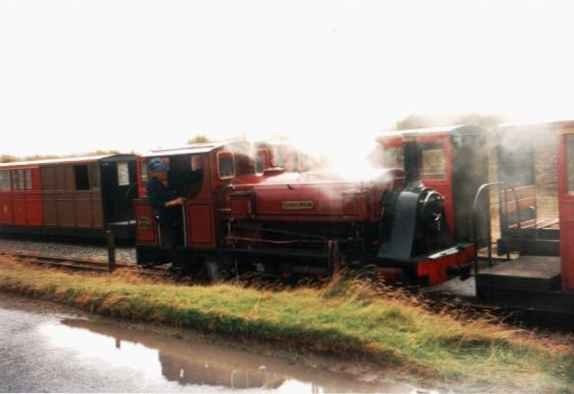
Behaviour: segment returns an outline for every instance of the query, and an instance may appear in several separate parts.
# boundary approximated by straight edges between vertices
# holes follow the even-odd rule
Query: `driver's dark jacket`
[[[176,191],[167,187],[156,178],[151,178],[147,184],[147,195],[154,212],[154,215],[160,224],[173,224],[178,218],[178,212],[179,206],[169,207],[164,206],[167,202],[177,198],[178,196]]]
[[[170,175],[168,178],[168,186],[166,186],[156,178],[150,179],[147,184],[147,195],[154,212],[154,215],[160,224],[177,225],[181,217],[181,206],[165,207],[166,203],[179,197],[181,197],[174,186],[184,184],[188,184],[196,182],[202,178],[202,172],[198,170],[183,174],[174,177]]]

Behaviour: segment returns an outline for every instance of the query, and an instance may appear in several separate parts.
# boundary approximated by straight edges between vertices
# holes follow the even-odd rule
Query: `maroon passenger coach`
[[[0,165],[0,234],[51,235],[79,238],[103,237],[106,230],[111,229],[119,239],[133,237],[134,226],[132,200],[137,196],[136,177],[136,155],[103,155],[96,156],[4,163]]]

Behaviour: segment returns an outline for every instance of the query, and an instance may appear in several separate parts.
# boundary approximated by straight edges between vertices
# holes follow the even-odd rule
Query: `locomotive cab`
[[[379,136],[378,165],[384,168],[402,167],[407,173],[415,174],[425,186],[437,191],[444,197],[446,222],[453,239],[458,242],[470,242],[474,240],[472,213],[473,198],[481,184],[488,183],[488,153],[486,141],[486,130],[477,126],[448,126],[440,127],[386,132]],[[477,227],[480,240],[487,240],[489,213],[485,200],[480,208],[484,215]],[[406,154],[409,146],[413,146],[419,151],[418,156]]]
[[[137,258],[139,264],[165,263],[172,259],[162,242],[162,235],[152,208],[148,199],[146,187],[148,181],[147,164],[151,159],[159,159],[169,167],[168,184],[171,189],[175,190],[177,195],[184,198],[185,202],[181,208],[181,233],[176,248],[181,256],[182,264],[195,264],[192,254],[213,254],[219,243],[220,219],[225,198],[222,189],[234,179],[252,180],[256,177],[254,160],[247,155],[248,150],[244,143],[222,144],[194,144],[181,149],[162,150],[154,151],[142,156],[138,164],[139,172],[139,186],[141,198],[135,202],[137,225]],[[188,181],[191,172],[201,173],[200,180]]]

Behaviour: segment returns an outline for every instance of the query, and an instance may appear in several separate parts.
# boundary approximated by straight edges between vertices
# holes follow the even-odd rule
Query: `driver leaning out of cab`
[[[173,179],[174,175],[169,170],[169,166],[160,158],[153,158],[148,163],[147,167],[149,179],[147,186],[147,192],[149,200],[154,212],[154,216],[160,228],[161,242],[161,247],[171,250],[182,244],[183,238],[182,226],[183,226],[181,206],[185,203],[185,198],[177,191],[176,184],[192,184],[202,179],[203,173],[201,169],[196,170],[177,175],[177,179]]]

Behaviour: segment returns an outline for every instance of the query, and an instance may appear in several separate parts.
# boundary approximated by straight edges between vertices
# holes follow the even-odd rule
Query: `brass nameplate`
[[[282,201],[281,205],[283,210],[306,210],[313,209],[314,207],[314,202],[310,200],[305,200],[303,201]]]

